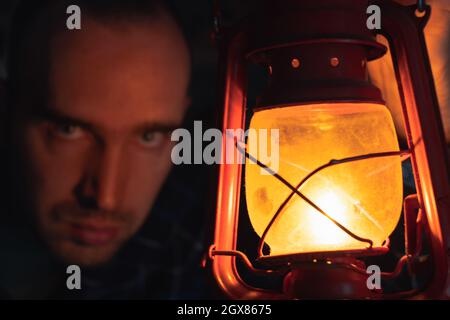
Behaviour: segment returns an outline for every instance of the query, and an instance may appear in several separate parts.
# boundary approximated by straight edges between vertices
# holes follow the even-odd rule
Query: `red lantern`
[[[280,166],[277,172],[248,151],[252,138],[226,136],[224,142],[235,146],[237,151],[246,156],[246,164],[220,164],[214,242],[209,251],[213,273],[219,286],[229,297],[239,299],[296,298],[387,298],[436,297],[441,294],[446,281],[449,240],[450,193],[448,163],[445,141],[423,31],[430,14],[430,6],[421,17],[416,15],[416,6],[403,7],[391,1],[371,1],[382,10],[382,26],[380,30],[368,30],[366,23],[368,2],[351,0],[268,0],[254,15],[238,26],[222,34],[223,100],[223,129],[279,129]],[[400,150],[392,119],[378,89],[368,81],[367,62],[382,57],[387,49],[375,40],[375,34],[383,34],[389,41],[402,103],[408,148]],[[394,280],[406,271],[408,280],[420,276],[426,267],[426,283],[404,290],[369,289],[366,257],[384,255],[390,251],[389,238],[399,222],[403,207],[405,253],[398,260],[394,270],[381,272],[381,278]],[[252,63],[264,66],[269,74],[269,85],[256,105],[247,105],[247,66]],[[238,248],[238,234],[245,231],[239,223],[247,218],[259,239],[255,259]],[[403,198],[402,163],[409,158],[411,162],[417,193]],[[264,278],[281,277],[284,283],[278,288],[264,289],[247,280],[257,275]],[[420,258],[425,249],[431,259],[424,263]],[[270,174],[261,175],[261,169]]]

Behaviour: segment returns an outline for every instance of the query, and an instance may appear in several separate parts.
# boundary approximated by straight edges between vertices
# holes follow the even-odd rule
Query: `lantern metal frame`
[[[394,271],[381,274],[388,278],[396,277],[406,264],[410,264],[422,249],[421,234],[427,233],[434,267],[431,280],[424,289],[382,296],[386,298],[423,298],[438,297],[443,290],[447,277],[448,256],[450,245],[449,235],[450,195],[448,161],[442,123],[423,31],[431,13],[431,8],[426,5],[424,15],[416,16],[417,6],[403,6],[388,0],[374,0],[369,2],[381,7],[383,27],[375,33],[385,36],[389,43],[402,104],[402,108],[409,149],[398,154],[408,154],[411,160],[417,190],[417,194],[404,199],[406,254],[399,261]],[[210,248],[208,254],[217,284],[228,297],[236,299],[287,299],[285,294],[253,287],[243,280],[236,265],[236,259],[240,259],[252,272],[265,274],[288,273],[295,265],[290,254],[278,267],[267,270],[255,268],[244,253],[236,251],[242,164],[227,164],[223,161],[219,168],[214,244]],[[305,45],[316,41],[331,40],[321,38],[295,39],[298,35],[279,38],[280,32],[270,32],[271,21],[267,21],[267,29],[254,31],[251,20],[222,32],[219,36],[222,87],[223,115],[223,129],[245,129],[246,94],[247,82],[246,65],[249,58],[265,59],[260,54],[272,47],[291,45],[296,41]],[[361,273],[366,273],[361,267],[339,259],[353,254],[340,252],[335,258],[332,253],[324,253],[319,257]],[[305,101],[337,102],[356,101],[343,96],[338,100],[326,97],[327,93],[321,88],[307,97]],[[359,38],[357,45],[367,45],[369,56],[379,57],[381,48],[372,41],[365,42]],[[358,101],[358,92],[367,101],[380,102],[376,92],[369,88],[365,91],[353,90]],[[346,39],[345,35],[334,37],[341,43],[355,42],[355,39]],[[299,100],[295,92],[286,105]],[[361,252],[355,252],[355,255],[365,255],[373,249],[369,248]],[[314,254],[305,256],[310,260],[318,255]],[[225,135],[223,145],[230,138]],[[342,4],[347,0],[335,0]],[[320,0],[328,3],[333,0]],[[283,17],[278,17],[278,24]],[[269,96],[267,104],[271,104]]]

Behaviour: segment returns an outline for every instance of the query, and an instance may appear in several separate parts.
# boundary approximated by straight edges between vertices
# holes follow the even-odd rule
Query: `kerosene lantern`
[[[246,159],[245,164],[222,162],[219,169],[214,243],[209,251],[213,273],[220,288],[232,299],[331,298],[382,298],[438,297],[447,279],[447,267],[450,207],[449,169],[441,120],[423,32],[431,10],[428,5],[420,15],[417,6],[401,6],[392,1],[340,0],[266,0],[245,20],[221,34],[223,85],[223,130],[231,129],[278,130],[279,164],[275,170],[247,148],[258,136],[225,137],[222,145],[232,145]],[[369,80],[367,63],[385,56],[387,48],[376,41],[376,34],[384,35],[389,43],[403,108],[407,147],[400,148],[393,120],[380,91]],[[427,266],[427,282],[407,290],[388,290],[368,287],[367,257],[376,257],[388,254],[390,250],[390,237],[400,222],[404,224],[404,254],[398,258],[395,269],[381,272],[380,278],[394,280],[405,272],[413,279]],[[247,105],[248,67],[251,63],[264,66],[270,82],[254,105]],[[239,222],[244,218],[250,222],[249,230],[258,236],[258,244],[253,248],[254,258],[238,249],[238,233],[245,232]],[[403,161],[411,161],[416,193],[404,198],[402,167]],[[281,286],[269,290],[247,280],[243,273],[269,278],[275,276],[283,278]],[[381,14],[381,29],[369,30],[367,8],[372,5],[378,6]],[[425,249],[430,258],[426,263],[419,258]]]

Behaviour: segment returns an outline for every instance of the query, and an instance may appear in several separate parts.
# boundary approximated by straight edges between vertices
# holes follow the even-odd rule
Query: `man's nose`
[[[87,175],[83,181],[82,189],[83,197],[94,203],[93,205],[100,210],[111,211],[116,209],[120,195],[120,190],[122,186],[121,173],[123,169],[122,153],[120,147],[116,146],[106,147],[101,151],[97,153],[89,167]]]

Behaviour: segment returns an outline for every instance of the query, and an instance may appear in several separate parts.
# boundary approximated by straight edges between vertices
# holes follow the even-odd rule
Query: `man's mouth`
[[[72,239],[84,245],[93,246],[99,246],[108,244],[116,238],[118,233],[118,228],[116,227],[107,226],[100,224],[88,223],[69,223],[69,233]]]

